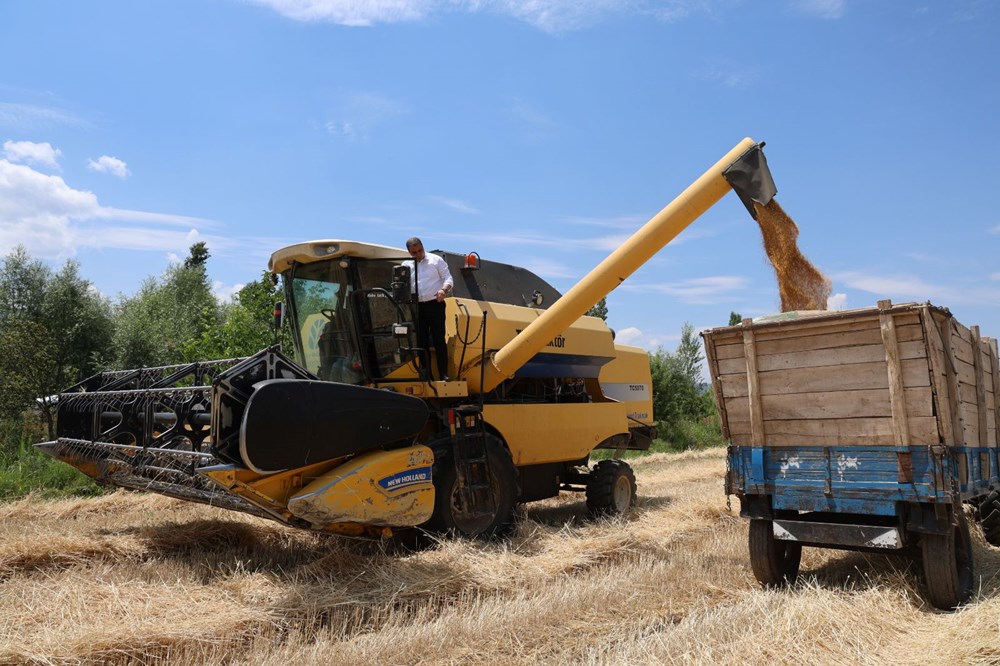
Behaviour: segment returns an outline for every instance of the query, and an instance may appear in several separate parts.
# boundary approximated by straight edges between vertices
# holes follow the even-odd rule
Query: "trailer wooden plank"
[[[706,338],[704,345],[706,360],[713,390],[713,395],[716,407],[720,420],[722,435],[725,439],[730,439],[731,436],[729,430],[727,413],[723,396],[724,388],[721,382],[716,354],[717,347]]]
[[[933,311],[928,307],[924,307],[921,313],[921,319],[927,345],[928,361],[931,371],[931,379],[935,409],[939,422],[939,429],[944,443],[953,440],[956,427],[954,422],[957,417],[955,407],[952,402],[948,374],[947,361],[945,356],[941,333],[944,317]]]
[[[887,390],[860,390],[850,391],[822,392],[761,396],[760,401],[763,412],[768,415],[768,419],[825,419],[871,417],[891,417],[891,407]],[[932,394],[929,388],[904,389],[909,414],[913,416],[933,416]],[[750,405],[746,398],[726,398],[726,408],[731,421],[750,419]]]
[[[1000,353],[998,353],[998,343],[996,338],[988,338],[990,351],[992,370],[992,378],[993,394],[992,411],[994,418],[994,434],[989,446],[996,447],[1000,446],[1000,437],[997,433],[1000,429],[1000,396]]]
[[[746,403],[748,411],[748,416],[751,423],[751,441],[754,446],[763,446],[765,442],[765,435],[761,397],[760,393],[756,354],[754,346],[754,332],[750,325],[750,320],[746,318],[743,322],[745,326],[743,332],[745,363],[748,392]],[[730,406],[727,402],[726,408],[728,414]]]
[[[768,446],[813,445],[864,446],[868,445],[895,446],[895,438],[890,417],[877,418],[823,419],[799,420],[767,420],[766,425],[768,436]],[[911,436],[910,445],[932,445],[941,443],[937,420],[933,417],[911,417],[908,421],[908,428]],[[748,421],[736,421],[731,423],[732,443],[738,445],[751,445]]]
[[[763,341],[755,333],[755,341],[758,358],[769,355],[800,351],[813,351],[823,349],[834,349],[864,345],[877,345],[882,343],[880,328],[869,323],[866,329],[858,330],[842,330],[824,335],[798,336],[779,338],[772,335],[771,340]],[[733,341],[725,344],[720,343],[716,344],[716,358],[721,359],[743,358],[743,350],[742,341]],[[921,326],[917,323],[900,326],[897,321],[897,339],[901,342],[923,341],[923,332]]]
[[[955,358],[970,365],[974,365],[974,358],[971,331],[953,318],[951,326],[951,340],[952,352]]]
[[[762,395],[772,395],[813,392],[825,390],[831,391],[871,389],[888,389],[888,378],[885,361],[865,363],[759,372],[759,384]],[[925,359],[909,359],[901,362],[903,382],[905,388],[930,386],[931,376]],[[721,394],[727,397],[741,397],[747,395],[747,384],[745,377],[737,375],[722,375],[715,383],[719,385]]]
[[[871,344],[844,348],[784,353],[756,357],[757,370],[763,372],[783,369],[802,368],[810,368],[846,364],[885,361],[885,347],[881,344]],[[899,356],[901,360],[926,358],[926,352],[922,341],[913,341],[899,344]],[[721,375],[734,374],[743,374],[745,370],[745,361],[741,359],[719,359],[719,370]]]
[[[960,407],[955,355],[952,348],[952,342],[955,337],[952,332],[958,324],[952,316],[941,322],[941,327],[937,328],[942,346],[945,363],[945,374],[948,386],[948,393],[953,424],[952,440],[946,443],[954,445],[962,445],[965,441],[964,413]]]
[[[891,307],[891,300],[878,301],[880,329],[882,340],[884,346],[888,378],[888,388],[894,437],[896,446],[903,446],[908,445],[910,437],[907,421],[907,406],[905,397],[901,363],[897,339],[895,322],[892,314],[887,312]]]

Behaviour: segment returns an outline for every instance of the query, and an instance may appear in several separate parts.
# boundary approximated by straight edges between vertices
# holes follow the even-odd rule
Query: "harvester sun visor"
[[[766,206],[777,193],[776,187],[768,167],[765,155],[762,150],[764,142],[755,145],[742,154],[737,160],[723,171],[723,176],[737,194],[753,218],[758,219],[754,208],[753,201]]]
[[[419,433],[427,421],[428,411],[426,403],[420,399],[388,391],[332,382],[292,379],[274,379],[258,383],[247,405],[240,433],[240,453],[247,466],[260,474],[299,467],[370,450],[398,441],[411,439]]]

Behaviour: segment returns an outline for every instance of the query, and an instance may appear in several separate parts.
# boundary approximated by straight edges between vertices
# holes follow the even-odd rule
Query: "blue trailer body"
[[[952,505],[976,499],[1000,487],[998,454],[1000,449],[980,447],[920,446],[902,447],[830,446],[771,447],[731,446],[728,455],[727,492],[742,497],[766,498],[773,510],[880,516],[898,516],[901,504],[937,504]]]

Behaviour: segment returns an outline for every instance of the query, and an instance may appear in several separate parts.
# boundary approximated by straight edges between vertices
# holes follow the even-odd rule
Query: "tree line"
[[[0,433],[22,432],[32,407],[37,407],[47,437],[54,438],[56,395],[60,391],[100,371],[186,363],[201,360],[246,356],[274,342],[270,316],[278,289],[267,274],[243,287],[230,303],[220,303],[213,294],[205,267],[210,255],[204,242],[193,244],[185,261],[169,266],[161,277],[148,277],[133,296],[105,297],[80,275],[79,263],[70,259],[56,272],[18,246],[3,259],[0,269]]]

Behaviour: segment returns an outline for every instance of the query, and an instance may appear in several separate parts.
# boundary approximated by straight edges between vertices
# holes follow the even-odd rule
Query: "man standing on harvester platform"
[[[439,379],[447,381],[448,362],[445,335],[445,305],[444,300],[452,291],[454,283],[446,262],[439,256],[426,253],[421,240],[414,236],[406,241],[407,250],[414,261],[405,263],[415,265],[411,271],[411,290],[418,293],[418,345],[429,352],[431,342],[435,351]]]

